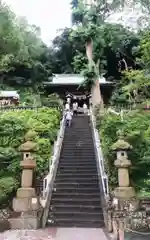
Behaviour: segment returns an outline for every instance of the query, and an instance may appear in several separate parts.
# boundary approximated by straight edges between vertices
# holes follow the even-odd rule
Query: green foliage
[[[18,183],[14,177],[6,176],[7,177],[0,178],[0,203],[3,204],[1,203],[5,204],[3,203],[7,204],[6,203],[8,196],[9,195],[15,190],[17,189],[18,185]],[[10,204],[9,201],[8,204]]]
[[[63,109],[63,102],[60,98],[59,95],[54,93],[55,94],[51,94],[47,96],[49,97],[42,96],[41,101],[42,101],[42,105],[46,107],[50,107],[52,106],[57,107],[61,112]]]
[[[117,185],[117,171],[114,165],[114,162],[116,158],[115,153],[113,153],[111,147],[118,139],[117,132],[119,128],[124,132],[125,136],[125,140],[134,147],[129,154],[129,158],[132,162],[132,166],[130,170],[131,182],[137,189],[145,189],[150,190],[150,187],[147,182],[149,178],[150,166],[150,126],[150,114],[143,111],[129,111],[124,114],[123,120],[122,122],[119,116],[112,114],[106,113],[106,115],[97,123],[100,125],[99,130],[101,138],[104,156],[105,156],[105,163],[109,178],[109,183],[112,189]]]
[[[131,70],[133,71],[128,71],[124,72],[124,74],[120,82],[118,83],[111,99],[111,101],[113,104],[120,103],[134,103],[143,102],[143,103],[149,99],[150,97],[150,93],[149,89],[150,83],[150,78],[149,74],[147,74],[145,70]]]
[[[74,5],[72,9],[72,23],[75,24],[82,23],[84,20],[86,12],[87,14],[87,10],[86,8],[82,2],[83,1],[79,1],[77,5],[77,3],[73,4]]]
[[[141,60],[144,65],[148,70],[150,66],[150,32],[149,30],[145,32],[144,33],[141,39],[140,45],[140,49],[142,56],[141,55]]]
[[[122,54],[128,54],[126,49],[128,49],[128,46],[136,39],[136,35],[122,26],[118,24],[111,24],[104,22],[101,24],[96,24],[90,23],[85,27],[84,25],[80,25],[76,26],[75,30],[71,32],[70,37],[72,44],[75,43],[77,47],[77,51],[75,56],[72,61],[72,63],[74,67],[74,71],[80,73],[85,67],[87,61],[86,60],[86,56],[85,49],[84,50],[78,47],[84,45],[84,49],[87,41],[88,41],[92,39],[93,45],[93,59],[94,63],[99,61],[99,70],[100,74],[101,74],[105,73],[105,69],[108,67],[107,64],[108,52],[111,51],[117,54],[119,52]]]
[[[81,71],[87,67],[87,59],[84,55],[84,54],[79,52],[77,56],[76,54],[73,59],[73,63],[72,63],[74,68],[74,72],[76,73],[80,73]]]
[[[84,77],[84,81],[81,85],[85,87],[86,88],[88,89],[86,90],[90,90],[94,83],[94,82],[97,78],[96,79],[97,75],[95,70],[95,66],[93,64],[91,67],[87,68],[86,67],[82,73]]]
[[[46,55],[47,48],[42,41],[40,37],[40,29],[34,25],[29,25],[25,18],[18,18],[10,9],[6,4],[0,2],[0,40],[1,38],[0,45],[0,82],[10,85],[29,85],[40,84],[46,78],[51,75],[50,66],[47,69],[47,66],[43,60],[43,55]]]
[[[143,31],[141,37],[139,45],[135,48],[133,48],[133,50],[136,62],[137,63],[141,66],[143,70],[135,70],[127,71],[123,72],[122,79],[117,83],[116,88],[113,94],[111,101],[113,104],[117,103],[144,102],[148,102],[150,98],[150,93],[149,89],[150,83],[150,73],[149,69],[150,65],[150,30],[145,30],[147,31]]]
[[[60,118],[61,117],[60,112],[54,109],[46,108],[42,108],[34,111],[30,110],[25,110],[17,112],[13,111],[13,112],[9,111],[7,112],[1,113],[0,118],[0,141],[1,145],[0,150],[0,182],[6,176],[10,176],[16,181],[20,181],[20,166],[19,164],[22,157],[20,151],[19,153],[19,148],[21,144],[25,142],[24,138],[29,129],[31,133],[36,132],[37,135],[34,135],[34,141],[38,146],[38,151],[34,154],[37,162],[36,177],[40,178],[45,171],[48,170],[50,155],[51,157],[53,144],[56,138],[59,126]],[[10,188],[6,193],[7,197],[9,193],[11,193],[12,186],[10,183]],[[1,185],[0,190],[6,187]],[[0,193],[0,202],[2,201]],[[9,189],[9,182],[8,187]]]

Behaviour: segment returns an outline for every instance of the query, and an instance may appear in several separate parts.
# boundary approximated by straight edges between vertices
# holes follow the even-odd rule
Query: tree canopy
[[[60,33],[55,38],[51,46],[46,46],[41,39],[40,30],[36,25],[29,25],[25,18],[21,18],[16,16],[7,5],[0,3],[0,58],[0,84],[17,85],[28,85],[37,86],[50,77],[54,73],[80,73],[86,70],[87,66],[87,59],[86,55],[85,42],[92,37],[93,41],[93,49],[94,61],[99,63],[99,73],[104,75],[107,78],[120,79],[122,74],[121,71],[126,69],[126,67],[139,70],[144,64],[148,64],[147,59],[149,55],[148,52],[149,32],[148,28],[143,35],[143,31],[137,33],[126,28],[118,24],[107,23],[107,19],[109,15],[116,11],[119,7],[123,7],[123,1],[118,1],[114,0],[110,4],[102,0],[97,0],[95,5],[87,6],[84,5],[82,0],[74,0],[71,2],[72,10],[72,28],[68,28],[62,29]],[[148,10],[148,3],[144,1],[142,6]],[[140,44],[140,51],[138,50],[140,42],[140,40],[143,47],[143,49]]]
[[[17,84],[33,84],[41,81],[43,77],[47,77],[50,72],[50,68],[47,69],[45,63],[45,59],[41,57],[46,53],[47,47],[42,41],[40,35],[40,29],[34,25],[29,25],[25,18],[20,18],[15,15],[8,6],[0,2],[0,62],[0,68],[1,84],[3,83],[12,85]]]

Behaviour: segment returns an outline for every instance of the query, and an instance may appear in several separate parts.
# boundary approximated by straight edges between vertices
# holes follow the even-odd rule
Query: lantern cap
[[[111,148],[113,148],[111,149],[115,151],[118,150],[128,150],[132,149],[132,146],[127,142],[122,139],[117,140],[114,144],[113,144]]]
[[[37,144],[31,141],[26,141],[25,143],[21,144],[20,149],[19,147],[19,151],[24,152],[33,152],[37,151]]]
[[[27,141],[31,141],[35,139],[37,135],[37,133],[33,130],[29,130],[25,135],[25,140]]]
[[[129,143],[124,140],[124,136],[123,131],[119,130],[118,132],[117,130],[117,134],[119,139],[112,145],[111,149],[115,151],[120,150],[131,150],[132,148],[132,147]]]

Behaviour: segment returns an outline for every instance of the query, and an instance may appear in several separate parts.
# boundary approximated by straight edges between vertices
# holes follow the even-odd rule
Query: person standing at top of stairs
[[[65,111],[71,110],[70,109],[70,104],[67,102],[66,101],[65,107]]]
[[[66,126],[70,127],[71,126],[72,118],[73,112],[72,114],[71,110],[66,110],[65,117],[66,122]]]
[[[73,103],[73,111],[74,115],[77,115],[78,107],[78,102],[77,101]]]
[[[85,102],[83,105],[83,110],[84,114],[87,114],[88,110],[87,104]]]

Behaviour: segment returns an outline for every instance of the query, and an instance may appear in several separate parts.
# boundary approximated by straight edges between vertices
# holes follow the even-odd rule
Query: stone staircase
[[[78,227],[97,228],[104,227],[104,222],[102,208],[100,198],[100,192],[96,162],[94,147],[92,136],[92,132],[90,124],[90,120],[89,116],[80,115],[82,116],[74,116],[73,119],[71,128],[66,128],[63,143],[56,177],[49,212],[47,223],[47,226],[68,227]]]

